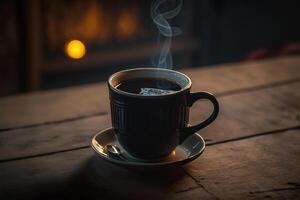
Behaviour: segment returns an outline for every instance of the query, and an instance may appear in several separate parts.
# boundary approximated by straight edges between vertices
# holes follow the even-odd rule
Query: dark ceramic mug
[[[110,76],[108,82],[110,101],[112,125],[120,144],[128,153],[137,158],[147,160],[153,160],[162,158],[168,155],[182,142],[190,135],[207,126],[215,120],[219,111],[219,106],[218,102],[214,96],[207,92],[202,92],[190,93],[192,83],[189,77],[182,73],[172,70],[157,68],[137,68],[118,72]],[[165,79],[174,82],[179,85],[181,89],[173,93],[169,94],[151,96],[129,93],[121,90],[117,88],[118,85],[132,79],[155,78]],[[208,99],[213,105],[214,109],[211,115],[205,121],[193,126],[189,125],[189,110],[193,103],[200,99]]]

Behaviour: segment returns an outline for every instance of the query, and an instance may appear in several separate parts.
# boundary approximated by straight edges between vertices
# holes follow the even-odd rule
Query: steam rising
[[[154,59],[157,61],[153,63],[153,64],[158,67],[165,68],[169,68],[169,69],[173,67],[173,63],[172,56],[170,52],[170,48],[173,36],[177,36],[181,34],[182,31],[181,31],[179,27],[174,27],[176,26],[171,27],[170,23],[167,21],[177,16],[181,9],[182,5],[182,0],[154,0],[151,5],[151,16],[153,21],[156,25],[159,31],[159,43],[163,40],[163,44],[158,59]],[[175,8],[166,11],[162,11],[163,6],[168,3],[176,3],[176,4]]]

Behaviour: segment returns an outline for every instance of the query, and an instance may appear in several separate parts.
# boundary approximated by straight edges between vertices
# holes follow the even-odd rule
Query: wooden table
[[[122,199],[253,199],[300,199],[300,56],[293,56],[253,62],[221,65],[212,67],[188,69],[183,71],[192,78],[194,91],[207,90],[217,95],[221,108],[219,118],[210,126],[200,131],[207,143],[207,147],[202,156],[185,166],[151,174],[142,174],[120,168],[99,159],[89,146],[93,135],[99,131],[110,126],[110,120],[106,84],[97,84],[0,98],[0,199]],[[191,121],[196,122],[209,111],[209,107],[199,102],[192,108]]]

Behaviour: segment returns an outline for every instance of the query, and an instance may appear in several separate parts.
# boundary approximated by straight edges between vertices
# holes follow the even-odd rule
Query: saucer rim
[[[196,134],[202,142],[203,145],[199,152],[198,152],[194,155],[185,159],[172,161],[166,162],[151,162],[133,161],[124,161],[116,159],[115,159],[104,154],[99,151],[94,143],[98,143],[96,139],[97,136],[104,133],[109,131],[113,131],[113,128],[111,127],[98,132],[93,136],[91,144],[92,149],[96,152],[95,153],[103,159],[109,162],[122,165],[129,166],[134,166],[132,167],[139,166],[147,166],[151,167],[164,166],[170,166],[184,164],[188,162],[190,162],[199,157],[204,151],[206,147],[205,141],[201,135],[200,136],[197,132],[193,133]]]

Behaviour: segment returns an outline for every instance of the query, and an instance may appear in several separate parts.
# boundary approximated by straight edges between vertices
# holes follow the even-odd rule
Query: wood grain
[[[0,100],[0,130],[5,130],[18,127],[30,126],[40,124],[80,118],[102,114],[106,114],[109,112],[108,105],[108,100],[106,84],[98,84],[47,91],[25,95],[20,95],[2,98]],[[254,88],[276,84],[288,81],[295,80],[300,78],[300,56],[287,57],[261,61],[243,63],[220,65],[214,67],[200,68],[196,68],[183,71],[190,76],[193,82],[193,90],[196,91],[206,90],[218,94],[222,94],[231,93],[235,91],[238,92],[244,89]]]
[[[33,93],[29,95],[23,95],[1,98],[0,101],[0,125],[1,129],[47,123],[48,122],[57,122],[65,120],[76,119],[97,114],[107,114],[108,110],[108,98],[106,90],[106,85],[102,84],[95,84],[93,85],[55,90]]]
[[[221,107],[220,114],[217,120],[207,128],[203,129],[198,132],[206,139],[208,144],[266,132],[281,129],[287,129],[300,126],[300,92],[300,80],[299,82],[245,93],[237,94],[221,97],[219,99]],[[89,145],[92,137],[100,130],[110,127],[111,125],[109,116],[95,116],[92,117],[61,123],[45,125],[2,132],[0,135],[0,161],[20,158],[24,157],[74,149]],[[192,110],[192,121],[197,121],[200,117],[204,117],[202,113],[208,112],[208,106],[204,106],[199,102]]]
[[[141,174],[125,170],[105,162],[94,155],[93,150],[92,152],[92,148],[36,158],[4,163],[0,164],[0,180],[5,180],[0,182],[0,199],[27,199],[89,199],[93,198],[108,199],[152,199],[163,198],[171,193],[180,192],[197,186],[194,180],[185,174],[181,168],[172,168],[168,171],[160,172],[156,172],[153,174]]]
[[[298,157],[300,150],[300,130],[272,135],[267,135],[254,138],[210,146],[206,150],[202,156],[185,167],[186,173],[179,168],[174,168],[164,172],[157,172],[150,174],[141,174],[125,170],[105,162],[94,156],[91,149],[86,149],[4,163],[0,163],[0,180],[5,180],[0,182],[0,199],[39,199],[74,198],[79,199],[85,198],[118,199],[122,198],[129,199],[224,199],[252,199],[270,196],[279,199],[287,198],[296,199],[299,195],[299,185],[300,161]]]
[[[5,160],[7,159],[24,157],[33,155],[46,154],[52,152],[62,151],[68,149],[72,149],[84,146],[89,146],[91,142],[92,137],[99,131],[105,128],[110,127],[110,119],[106,116],[95,116],[89,118],[62,123],[47,125],[40,126],[31,128],[21,129],[4,132],[0,133],[0,160]]]
[[[300,181],[299,177],[300,171],[300,161],[299,157],[300,151],[300,129],[296,130],[283,132],[279,134],[261,136],[249,139],[210,146],[202,156],[194,162],[186,166],[185,169],[190,175],[194,177],[197,182],[205,187],[205,189],[215,196],[224,199],[259,199],[263,198],[282,199],[298,199],[300,196]]]
[[[113,199],[261,199],[300,199],[300,158],[300,72],[300,57],[295,56],[256,62],[222,65],[211,68],[195,69],[184,71],[194,80],[193,91],[208,90],[218,94],[221,107],[219,119],[207,128],[200,131],[208,143],[207,149],[202,156],[183,168],[172,168],[168,171],[145,174],[138,173],[119,168],[97,158],[88,146],[92,137],[97,131],[110,126],[107,92],[105,84],[98,84],[4,98],[0,99],[0,168],[0,199],[84,199],[88,198]],[[209,107],[203,101],[192,106],[191,121],[196,122],[209,112]]]
[[[258,88],[279,83],[283,83],[291,80],[295,80],[300,78],[300,56],[295,56],[291,57],[287,57],[275,58],[264,60],[252,62],[248,62],[225,64],[200,68],[192,68],[184,71],[191,79],[193,83],[192,87],[195,92],[201,90],[206,91],[210,91],[218,95],[219,94],[233,93],[238,92],[252,88]]]
[[[208,127],[199,131],[200,134],[206,139],[208,144],[250,135],[265,132],[281,129],[300,126],[300,82],[298,82],[280,86],[243,93],[225,96],[220,98],[220,113],[217,120]],[[207,106],[202,105],[201,102],[192,107],[191,117],[191,121],[195,123],[203,113],[207,113]]]

